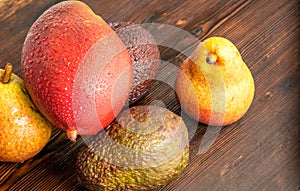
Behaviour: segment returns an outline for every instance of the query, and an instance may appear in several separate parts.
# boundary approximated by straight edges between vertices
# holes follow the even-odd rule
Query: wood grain
[[[84,0],[96,13],[100,15],[108,22],[117,22],[128,21],[136,23],[145,23],[149,22],[167,24],[181,28],[194,35],[201,40],[211,36],[223,36],[231,40],[238,48],[254,76],[256,87],[255,99],[250,109],[244,117],[236,123],[222,128],[217,139],[207,152],[199,154],[199,147],[208,127],[199,123],[196,128],[190,127],[190,163],[180,178],[163,187],[155,190],[201,191],[206,190],[216,191],[223,190],[240,190],[244,191],[257,190],[282,190],[291,191],[299,189],[300,183],[300,134],[299,130],[300,80],[299,56],[300,40],[300,3],[296,0],[230,0],[226,1],[214,0],[167,0],[163,1],[155,0],[116,0],[112,1],[104,0]],[[85,144],[82,138],[75,143],[68,142],[64,133],[55,128],[51,140],[47,145],[36,157],[23,163],[0,163],[0,190],[86,190],[77,181],[74,166],[76,156],[78,152]],[[21,74],[20,60],[23,43],[30,26],[46,9],[61,1],[57,0],[18,0],[12,1],[0,0],[0,68],[7,62],[13,63],[16,74]],[[181,114],[180,105],[176,99],[174,89],[163,82],[156,82],[149,92],[138,104],[148,104],[159,99],[168,108],[177,114]],[[160,47],[163,60],[171,63],[177,68],[184,58],[180,52],[175,51],[168,47]],[[163,64],[159,72],[167,79],[174,78],[175,73]],[[185,40],[181,44],[188,49],[196,42]],[[194,122],[184,114],[184,119],[188,125]]]

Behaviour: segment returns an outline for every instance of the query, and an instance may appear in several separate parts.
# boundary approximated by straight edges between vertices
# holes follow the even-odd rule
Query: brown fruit
[[[181,117],[178,116],[167,109],[156,106],[148,106],[136,106],[126,110],[121,113],[116,120],[97,136],[95,140],[87,147],[83,148],[78,155],[76,167],[80,183],[92,190],[147,190],[162,186],[179,177],[187,165],[189,156],[189,143],[187,129]]]
[[[131,90],[128,99],[128,103],[131,104],[139,100],[148,91],[155,81],[160,62],[160,53],[158,47],[154,38],[148,31],[137,24],[129,23],[121,22],[123,23],[111,23],[110,25],[116,32],[119,37],[124,43],[128,50],[131,56],[133,73],[134,78]]]

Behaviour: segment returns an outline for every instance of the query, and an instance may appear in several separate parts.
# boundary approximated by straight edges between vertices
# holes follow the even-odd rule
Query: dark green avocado
[[[124,22],[120,23],[111,23],[110,26],[116,33],[126,46],[129,53],[131,57],[134,76],[132,87],[128,100],[127,104],[131,104],[139,100],[150,88],[153,84],[155,80],[159,66],[160,60],[160,53],[157,45],[155,40],[152,35],[148,31],[137,24]]]
[[[90,190],[146,190],[155,188],[165,185],[169,182],[179,177],[187,165],[189,156],[189,145],[187,129],[181,117],[164,108],[156,106],[136,106],[122,112],[115,121],[97,136],[92,143],[81,150],[78,155],[76,166],[79,182]]]

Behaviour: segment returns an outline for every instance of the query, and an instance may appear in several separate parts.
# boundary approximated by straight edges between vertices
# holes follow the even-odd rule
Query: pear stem
[[[2,83],[5,84],[9,82],[10,80],[13,69],[13,67],[11,63],[7,63],[5,67],[5,70],[1,80]]]
[[[216,54],[209,54],[206,59],[206,62],[209,64],[214,64],[217,60],[218,59]]]

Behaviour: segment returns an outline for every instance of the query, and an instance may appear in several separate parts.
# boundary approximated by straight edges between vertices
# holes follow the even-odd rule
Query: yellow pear
[[[0,161],[5,162],[22,162],[35,156],[46,144],[50,138],[52,130],[52,126],[39,112],[33,104],[27,93],[22,79],[12,73],[12,64],[7,64],[4,70],[0,69],[0,141]]]
[[[222,37],[210,37],[199,44],[193,53],[182,64],[176,79],[176,92],[182,108],[189,115],[195,119],[205,124],[216,126],[222,126],[234,123],[242,117],[248,110],[253,100],[255,88],[252,75],[249,69],[242,59],[241,55],[235,45],[230,41]]]

